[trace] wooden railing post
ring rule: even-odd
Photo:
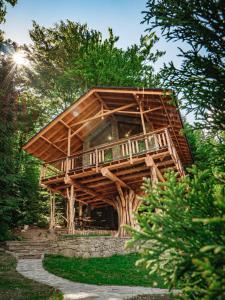
[[[129,151],[130,163],[133,164],[132,151],[131,142],[129,138],[128,140],[128,145]]]
[[[95,159],[96,161],[95,160],[96,168],[96,172],[98,172],[98,150],[96,147],[95,152]]]
[[[67,148],[67,152],[66,167],[66,174],[68,174],[70,168],[69,167],[69,158],[71,154],[71,128],[68,128],[68,139]]]

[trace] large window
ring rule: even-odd
[[[142,129],[141,124],[136,124],[125,122],[119,122],[118,124],[119,134],[119,138],[128,138],[128,137],[142,133]]]
[[[100,128],[99,127],[96,133],[90,141],[90,148],[95,147],[99,145],[111,142],[113,140],[112,135],[112,127],[110,123],[108,123],[107,126],[103,127],[102,129]]]

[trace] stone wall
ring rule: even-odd
[[[92,257],[108,257],[117,254],[125,254],[135,252],[135,250],[130,248],[125,250],[124,246],[126,241],[130,238],[108,237],[76,237],[78,238],[59,240],[54,242],[54,246],[52,245],[51,253],[56,253],[72,257],[81,257],[85,258]]]

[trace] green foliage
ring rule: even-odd
[[[43,263],[44,267],[50,272],[61,277],[68,279],[72,281],[91,284],[110,285],[150,286],[156,283],[160,286],[163,287],[161,279],[156,275],[152,275],[150,279],[146,277],[147,273],[144,268],[134,268],[135,262],[139,257],[139,255],[134,253],[133,254],[121,255],[115,255],[110,257],[92,258],[85,259],[83,258],[69,257],[65,257],[61,255],[45,255]]]
[[[27,139],[41,126],[46,119],[44,113],[42,116],[43,106],[30,92],[18,91],[24,81],[24,73],[13,64],[10,54],[3,54],[0,58],[0,112],[1,116],[0,123],[0,137],[1,141],[0,146],[0,240],[11,239],[10,229],[20,225],[38,223],[46,223],[46,215],[48,212],[48,199],[42,196],[39,186],[39,169],[40,163],[26,153],[22,151],[22,147]],[[17,49],[15,44],[6,42],[5,45],[9,46],[13,52]]]
[[[0,148],[0,185],[1,189],[0,202],[0,241],[6,236],[7,238],[8,232],[7,234],[8,223],[12,220],[13,214],[12,216],[13,209],[15,209],[17,205],[16,200],[18,197],[18,177],[15,171],[16,169],[15,161],[13,160],[14,154],[13,148],[14,146],[13,133],[14,135],[14,114],[16,107],[16,95],[13,89],[13,83],[12,81],[5,85],[5,78],[10,71],[10,66],[6,61],[2,60],[0,62],[0,113],[1,117],[0,122],[0,141],[1,139]]]
[[[0,64],[0,84],[1,92],[0,107],[2,117],[0,123],[1,135],[0,156],[0,164],[1,168],[0,175],[1,194],[0,201],[0,240],[9,239],[9,229],[26,224],[46,225],[49,208],[48,204],[49,198],[47,194],[39,188],[39,170],[40,166],[37,160],[24,153],[22,147],[32,136],[89,87],[96,85],[153,86],[158,83],[158,78],[154,73],[152,65],[162,54],[159,50],[153,53],[152,48],[158,40],[153,33],[150,37],[141,37],[140,45],[134,45],[126,50],[118,49],[115,45],[118,39],[109,28],[109,38],[103,40],[101,32],[87,29],[87,25],[67,21],[58,23],[52,28],[44,28],[34,22],[31,32],[31,37],[34,43],[31,49],[27,46],[19,47],[14,43],[4,42],[5,49],[10,49],[10,53],[2,53]],[[20,50],[25,50],[30,61],[29,66],[18,66],[14,64],[11,53]],[[57,199],[58,211],[65,208],[62,199]],[[59,212],[58,219],[62,218]]]
[[[144,19],[149,25],[149,30],[152,31],[158,28],[167,41],[180,41],[184,42],[184,47],[180,51],[180,56],[184,59],[180,68],[176,68],[172,62],[164,68],[161,75],[164,82],[164,87],[176,88],[177,92],[181,93],[182,105],[187,111],[193,111],[197,120],[199,121],[199,126],[204,127],[215,130],[224,130],[224,122],[225,118],[224,109],[224,98],[225,66],[224,62],[225,44],[224,40],[225,24],[225,8],[223,0],[203,0],[193,1],[185,0],[181,1],[177,0],[162,0],[158,1],[152,0],[148,0]]]
[[[95,30],[91,30],[85,25],[67,20],[66,22],[61,21],[52,28],[46,28],[41,26],[34,22],[30,35],[34,44],[31,49],[27,49],[32,63],[32,69],[28,73],[30,81],[30,85],[47,101],[51,101],[51,106],[53,109],[54,113],[65,108],[79,96],[90,87],[97,86],[120,86],[155,87],[158,83],[158,77],[154,74],[153,65],[156,61],[163,53],[158,50],[154,53],[152,48],[158,40],[153,33],[148,37],[141,37],[139,45],[133,45],[126,50],[123,50],[116,47],[116,43],[119,39],[109,28],[109,38],[103,39],[101,33]]]
[[[6,5],[9,4],[11,4],[13,7],[17,2],[17,0],[0,0],[0,24],[5,22],[6,9]],[[0,44],[3,40],[3,33],[0,29]]]
[[[158,273],[171,288],[181,288],[185,299],[224,299],[225,273],[224,274],[225,256],[225,207],[224,203],[225,189],[221,181],[216,178],[210,170],[201,171],[193,167],[188,175],[177,181],[177,175],[172,172],[166,175],[167,182],[159,183],[154,189],[147,179],[144,184],[145,195],[143,198],[143,203],[140,209],[140,213],[137,217],[141,229],[133,232],[133,237],[131,243],[139,244],[142,257],[138,264],[144,264],[150,274]]]
[[[196,166],[203,170],[206,169],[211,168],[213,169],[213,173],[220,177],[220,173],[222,175],[225,170],[225,158],[224,154],[225,150],[225,135],[222,131],[213,136],[210,132],[200,130],[193,127],[188,124],[185,124],[185,128],[183,131],[187,137],[191,148],[194,161]]]

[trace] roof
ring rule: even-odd
[[[190,164],[192,160],[191,152],[185,136],[181,135],[180,131],[183,127],[182,120],[179,111],[175,105],[171,103],[172,95],[172,91],[160,89],[143,89],[131,87],[94,87],[89,90],[64,111],[43,128],[24,145],[23,149],[29,153],[45,162],[59,159],[67,155],[67,151],[68,129],[71,128],[72,137],[71,142],[71,156],[82,149],[83,142],[87,136],[103,122],[103,117],[96,117],[102,110],[106,119],[110,114],[109,110],[114,110],[116,115],[123,115],[125,112],[119,111],[120,107],[125,107],[125,111],[132,117],[137,117],[138,102],[142,101],[145,111],[147,109],[146,118],[151,124],[154,129],[159,129],[165,127],[170,127],[172,138],[176,147],[183,164]]]

